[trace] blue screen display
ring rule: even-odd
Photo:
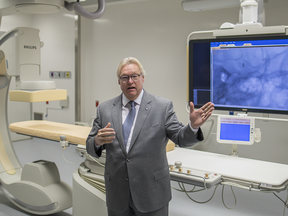
[[[279,37],[261,38],[262,37],[247,39],[240,38],[228,39],[205,39],[196,41],[190,40],[189,47],[189,100],[194,102],[196,108],[200,107],[207,102],[210,101],[214,103],[216,109],[231,110],[236,110],[275,113],[288,113],[288,36],[283,37]]]
[[[250,141],[250,125],[246,125],[234,124],[221,123],[221,127],[220,131],[221,131],[220,135],[220,139],[222,140],[241,141]]]
[[[241,41],[234,45],[238,44],[241,46],[233,47],[222,46],[220,49],[212,49],[212,62],[211,60],[212,73],[211,100],[214,102],[215,106],[236,106],[241,107],[269,109],[288,110],[288,46],[282,44],[284,43],[288,44],[288,39],[284,40],[274,41],[269,40],[261,41]],[[249,44],[249,46],[243,46],[243,44]]]

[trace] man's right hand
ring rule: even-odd
[[[95,140],[96,146],[100,146],[104,144],[112,143],[115,138],[115,134],[116,134],[113,128],[110,128],[111,124],[112,123],[108,123],[104,128],[100,129],[95,137]]]

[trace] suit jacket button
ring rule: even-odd
[[[130,162],[130,159],[127,158],[126,161],[129,162]]]
[[[126,181],[129,181],[129,178],[127,176]]]

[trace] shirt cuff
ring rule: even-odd
[[[101,147],[101,145],[97,145],[95,141],[95,137],[94,140],[94,147],[95,151],[99,150]]]
[[[197,135],[199,128],[198,129],[194,129],[191,124],[191,122],[189,122],[190,129],[191,129],[195,136],[197,136]]]

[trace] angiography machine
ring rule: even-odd
[[[71,207],[72,205],[72,188],[66,183],[61,181],[58,169],[54,162],[40,160],[25,164],[23,168],[18,160],[13,148],[8,127],[7,110],[7,106],[8,94],[10,100],[22,102],[35,102],[61,100],[66,100],[67,95],[67,91],[63,89],[56,89],[55,81],[46,81],[40,80],[41,68],[40,49],[44,44],[40,41],[38,29],[23,27],[18,27],[3,34],[0,39],[0,45],[1,49],[0,54],[0,113],[1,118],[0,127],[0,175],[1,189],[8,199],[17,206],[26,211],[34,214],[43,215],[55,213]],[[49,12],[53,12],[65,7],[69,10],[75,10],[80,14],[88,18],[98,18],[103,14],[105,7],[105,0],[98,1],[98,10],[93,13],[85,11],[78,3],[74,3],[56,0],[47,2],[39,1],[1,1],[0,5],[1,9],[1,15],[11,14],[15,11],[28,11],[44,13]],[[16,90],[9,92],[9,88],[11,77],[15,77],[16,85]],[[84,131],[87,135],[87,130],[81,127],[78,131]],[[83,143],[83,140],[76,140],[75,143]],[[69,139],[69,134],[66,134],[69,141],[75,142]],[[60,135],[55,138],[60,140]],[[36,128],[41,128],[39,124]],[[39,136],[44,138],[43,134]],[[41,129],[45,129],[46,125]],[[55,123],[53,127],[55,130]]]
[[[218,115],[217,120],[217,141],[225,145],[233,145],[231,156],[175,147],[173,143],[168,143],[166,148],[171,180],[184,184],[194,185],[200,187],[204,190],[215,188],[219,185],[226,185],[246,189],[250,191],[273,193],[287,190],[288,180],[288,165],[268,162],[238,157],[236,145],[250,145],[261,140],[261,133],[256,124],[255,117],[247,116],[246,112],[287,112],[288,108],[280,103],[287,92],[280,81],[288,81],[288,68],[285,59],[288,55],[288,27],[282,26],[263,27],[257,20],[258,0],[240,0],[243,19],[243,23],[237,24],[225,23],[217,30],[193,32],[187,38],[188,97],[186,101],[193,101],[197,109],[208,101],[212,101],[217,109],[229,111],[240,111],[246,113],[237,115]],[[0,155],[1,165],[0,176],[1,188],[4,193],[15,205],[28,212],[41,215],[51,214],[73,206],[73,216],[88,215],[107,215],[105,199],[104,169],[105,165],[105,151],[99,160],[92,157],[85,152],[85,140],[91,128],[82,126],[43,121],[29,121],[12,123],[9,127],[11,131],[26,135],[59,141],[64,149],[69,143],[78,145],[77,150],[86,159],[73,174],[73,184],[72,188],[60,180],[58,169],[53,162],[42,160],[35,161],[27,164],[22,168],[14,152],[10,138],[7,119],[7,105],[8,93],[10,100],[32,102],[54,100],[64,100],[66,96],[66,91],[57,89],[53,82],[47,82],[39,80],[40,65],[39,60],[41,44],[37,29],[25,28],[20,27],[5,33],[0,39],[0,57],[0,101],[0,113],[1,117],[0,128]],[[15,76],[17,90],[9,92],[9,85],[11,76]],[[277,86],[265,88],[272,83],[268,80],[274,79],[281,76]],[[278,57],[276,63],[280,67],[274,71],[269,63],[276,60],[273,55]],[[287,199],[284,203],[284,210],[287,206]],[[249,59],[258,59],[258,61],[249,61]],[[17,63],[11,66],[10,61]]]

